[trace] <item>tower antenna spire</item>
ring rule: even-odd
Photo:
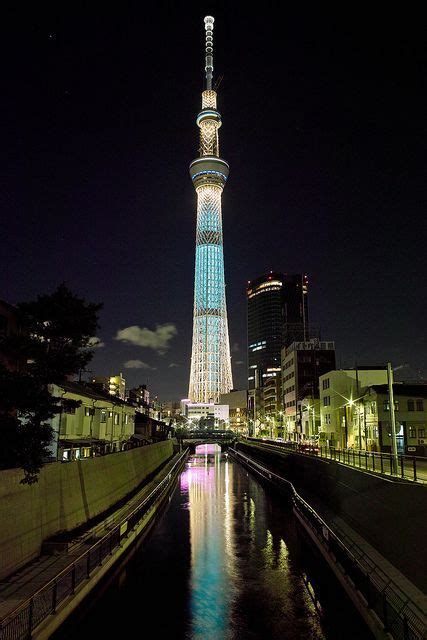
[[[212,87],[213,65],[213,38],[214,18],[211,16],[206,16],[204,19],[206,36],[205,53],[205,62],[206,84],[206,89],[211,91]]]

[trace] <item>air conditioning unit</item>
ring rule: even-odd
[[[420,445],[425,444],[425,440],[423,439],[419,439],[419,443]]]

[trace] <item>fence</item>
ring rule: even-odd
[[[291,452],[318,457],[331,460],[370,472],[385,474],[416,482],[427,482],[427,458],[416,456],[412,456],[399,454],[397,457],[397,468],[392,455],[388,453],[379,453],[365,450],[343,449],[328,447],[305,445],[297,443],[283,443],[272,440],[261,440],[257,438],[246,438],[248,440]]]
[[[333,557],[343,572],[362,596],[368,609],[374,611],[384,626],[384,630],[390,633],[395,640],[420,640],[426,637],[427,628],[423,612],[405,594],[396,583],[387,576],[381,569],[355,542],[350,540],[337,526],[332,530],[313,508],[297,493],[292,483],[271,471],[240,451],[232,450],[232,454],[263,478],[277,485],[280,489],[284,487],[291,496],[295,510],[313,532],[323,546]]]
[[[78,586],[84,581],[90,578],[94,570],[102,564],[104,559],[113,555],[115,550],[119,547],[121,542],[140,521],[161,499],[170,486],[181,466],[187,454],[187,449],[180,456],[164,479],[151,491],[149,495],[104,536],[72,563],[4,618],[0,623],[0,640],[18,640],[31,638],[32,631],[48,616],[56,613],[57,607],[67,597],[73,594]]]

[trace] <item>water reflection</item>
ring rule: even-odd
[[[294,572],[286,543],[276,528],[269,529],[270,514],[263,489],[241,469],[220,454],[199,453],[190,460],[186,470],[181,477],[181,491],[188,499],[187,507],[190,513],[191,572],[190,585],[190,637],[196,639],[246,638],[291,638],[299,637],[323,638],[317,612],[300,575]]]
[[[280,499],[269,495],[260,484],[239,465],[209,448],[204,448],[189,460],[167,510],[159,520],[141,552],[128,564],[126,573],[114,581],[88,615],[65,632],[57,634],[57,638],[72,638],[91,637],[114,638],[123,633],[122,616],[111,616],[111,611],[122,611],[132,628],[141,628],[141,635],[153,621],[156,626],[156,639],[215,640],[341,639],[352,640],[368,637],[364,628],[346,602],[342,593],[307,546],[301,544],[292,513]]]
[[[203,454],[196,452],[181,477],[181,492],[188,496],[188,506],[190,513],[191,572],[190,600],[191,622],[191,637],[195,639],[200,638],[221,638],[226,637],[229,624],[230,603],[234,596],[233,576],[234,566],[234,559],[232,519],[233,497],[230,493],[230,464],[227,459],[223,463],[221,453],[207,452]]]

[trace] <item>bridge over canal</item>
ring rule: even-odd
[[[235,432],[228,430],[196,430],[192,431],[181,432],[177,437],[178,441],[184,449],[185,448],[189,447],[190,453],[194,453],[197,446],[208,444],[218,444],[223,451],[234,445],[238,438]]]

